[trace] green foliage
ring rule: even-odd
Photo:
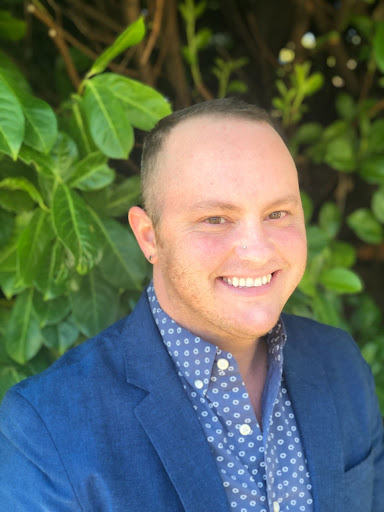
[[[159,119],[171,111],[169,104],[157,91],[139,82],[111,73],[103,73],[109,62],[125,49],[139,42],[145,34],[143,19],[138,19],[92,65],[77,93],[67,100],[57,114],[46,102],[32,95],[29,86],[16,67],[7,59],[0,58],[0,160],[0,285],[5,298],[0,303],[0,394],[17,381],[45,367],[70,347],[95,334],[129,311],[132,304],[124,295],[129,290],[133,295],[141,289],[148,274],[147,265],[128,228],[113,219],[124,214],[140,197],[138,176],[124,177],[111,167],[109,158],[127,158],[134,144],[134,126],[144,130],[151,129]]]
[[[361,97],[358,101],[345,91],[338,94],[335,101],[336,119],[325,127],[316,122],[305,122],[296,127],[306,110],[302,102],[310,95],[318,91],[326,78],[320,73],[309,74],[310,63],[301,64],[295,64],[286,72],[288,85],[281,79],[276,80],[277,97],[272,101],[288,131],[294,126],[289,142],[292,153],[296,159],[304,159],[312,165],[325,165],[338,173],[338,180],[346,192],[343,201],[325,202],[314,216],[315,207],[308,195],[303,194],[303,205],[307,223],[308,245],[308,262],[305,274],[297,290],[286,305],[288,311],[317,319],[325,323],[346,329],[359,341],[364,356],[371,366],[375,376],[381,405],[384,412],[384,327],[382,314],[372,298],[365,291],[363,280],[353,268],[357,262],[357,251],[352,243],[341,239],[341,233],[352,241],[355,236],[363,243],[378,245],[384,242],[384,120],[376,116],[381,104],[370,98]],[[366,47],[370,74],[376,67],[384,73],[384,25],[382,21],[373,22],[366,17],[361,16],[354,21],[369,42]],[[360,207],[348,214],[344,210],[350,183],[357,185],[362,181],[371,186],[372,193],[369,202],[362,201]],[[338,39],[341,35],[336,32],[327,36]],[[327,41],[319,39],[316,46],[320,46]]]
[[[311,63],[309,62],[294,65],[293,71],[289,76],[289,87],[281,80],[276,80],[276,86],[280,96],[273,99],[273,105],[282,112],[282,117],[283,125],[286,126],[297,123],[301,118],[306,109],[304,102],[306,98],[313,95],[322,87],[324,80],[323,75],[319,72],[310,73]]]
[[[379,397],[384,411],[384,329],[382,308],[370,295],[375,266],[362,260],[362,254],[382,254],[384,239],[384,128],[382,90],[384,86],[384,27],[380,6],[370,0],[353,1],[346,10],[329,3],[318,4],[315,11],[307,10],[302,16],[289,16],[276,32],[261,27],[275,7],[254,3],[181,0],[165,8],[160,24],[157,5],[149,9],[149,36],[141,48],[131,48],[142,40],[146,31],[142,17],[131,25],[92,63],[87,50],[99,48],[102,41],[110,41],[111,20],[121,24],[119,3],[105,3],[100,12],[101,24],[80,9],[60,10],[33,0],[33,8],[40,9],[52,23],[73,31],[54,55],[61,54],[53,67],[52,52],[39,43],[42,31],[28,36],[36,59],[22,62],[38,95],[48,99],[49,104],[36,97],[23,74],[9,57],[0,51],[0,284],[3,296],[0,300],[0,395],[13,383],[44,368],[65,351],[129,311],[137,300],[148,270],[125,223],[127,209],[140,201],[139,176],[122,173],[121,163],[109,159],[136,159],[135,129],[148,130],[171,109],[157,90],[127,76],[148,76],[181,105],[229,94],[247,94],[246,99],[257,102],[279,116],[306,191],[302,196],[308,234],[308,267],[299,287],[287,305],[286,309],[348,330],[358,342],[375,375]],[[18,41],[25,32],[25,23],[14,16],[22,2],[16,0],[0,11],[0,43],[21,62]],[[175,56],[180,51],[186,63],[184,94],[179,93],[172,80],[182,72]],[[303,22],[315,32],[315,45],[299,47]],[[288,34],[295,34],[296,41],[285,41],[286,60],[276,55],[278,46]],[[68,27],[88,27],[95,23],[95,39],[88,31],[88,46],[84,33]],[[80,78],[68,80],[68,63],[71,58]],[[111,61],[125,52],[119,64]],[[271,79],[276,73],[275,93]],[[284,11],[285,3],[279,2],[279,10]],[[61,98],[55,101],[55,87]],[[65,57],[65,43],[70,57]]]

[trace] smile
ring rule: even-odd
[[[272,278],[272,274],[268,274],[263,276],[255,278],[251,277],[240,277],[242,278],[234,277],[222,277],[223,281],[228,284],[235,287],[259,287],[264,285],[270,282]]]

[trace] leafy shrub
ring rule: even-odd
[[[119,53],[140,41],[145,33],[143,20],[139,19],[125,30],[114,43],[96,60],[80,85],[78,92],[70,97],[56,114],[48,104],[33,95],[29,85],[18,69],[4,54],[0,54],[0,219],[1,225],[0,248],[0,284],[5,298],[0,302],[0,394],[18,380],[43,369],[70,347],[95,334],[129,312],[142,288],[148,269],[132,234],[117,219],[125,215],[130,206],[139,202],[140,193],[138,176],[123,177],[110,166],[110,159],[126,159],[134,144],[134,128],[150,130],[161,117],[170,113],[170,105],[157,91],[137,81],[112,73],[104,73],[109,61]]]

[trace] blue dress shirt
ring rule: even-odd
[[[283,349],[286,339],[284,327],[281,319],[267,336],[268,356],[268,373],[262,397],[262,429],[255,417],[247,391],[235,359],[232,355],[205,341],[178,325],[160,308],[152,282],[147,289],[147,293],[153,316],[170,355],[177,368],[179,376],[196,412],[216,462],[231,509],[240,512],[313,512],[313,504],[309,473],[291,402],[283,378]]]

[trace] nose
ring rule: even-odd
[[[262,221],[260,222],[252,221],[254,222],[247,222],[238,233],[235,241],[234,242],[234,249],[237,257],[242,260],[255,263],[260,266],[270,261],[274,252],[274,245],[270,235],[263,226]]]

